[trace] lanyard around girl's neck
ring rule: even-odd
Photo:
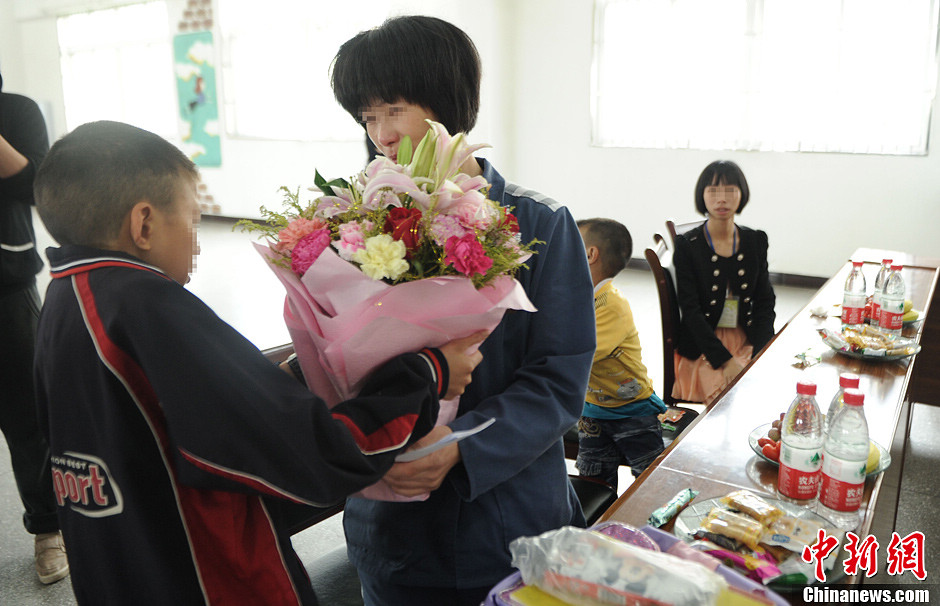
[[[716,252],[713,243],[712,238],[708,229],[706,221],[703,225],[705,234],[709,245],[713,252]],[[737,233],[737,229],[736,225],[733,229],[733,237],[732,256],[737,252],[737,241],[736,237]]]

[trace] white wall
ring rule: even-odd
[[[742,166],[751,186],[752,199],[740,222],[769,232],[771,271],[818,276],[830,276],[858,246],[893,249],[940,258],[940,156],[936,151],[924,157],[863,156],[836,154],[729,152],[610,149],[591,146],[590,79],[593,14],[592,0],[478,0],[472,4],[455,0],[391,0],[396,13],[422,12],[446,18],[466,30],[478,45],[484,66],[481,118],[470,139],[491,143],[495,148],[484,152],[507,178],[550,195],[570,207],[575,217],[608,216],[624,222],[634,235],[636,258],[667,219],[690,220],[696,218],[692,198],[694,183],[703,166],[717,158],[730,158]],[[203,170],[204,179],[225,213],[253,215],[261,204],[277,205],[277,186],[310,183],[314,167],[333,177],[357,171],[364,158],[362,141],[343,144],[260,141],[224,138],[222,142],[223,167]],[[4,89],[29,95],[47,108],[54,136],[63,135],[65,126],[54,17],[60,9],[100,8],[127,0],[0,0],[0,63],[5,79]],[[175,12],[184,0],[169,0]],[[930,137],[937,142],[936,119]]]
[[[710,161],[721,158],[735,160],[745,172],[751,189],[751,201],[741,216],[741,223],[766,230],[770,239],[770,271],[829,277],[860,246],[900,250],[940,258],[940,154],[937,149],[940,102],[934,100],[930,155],[923,157],[905,157],[833,154],[607,149],[590,145],[590,82],[593,6],[591,0],[521,0],[518,4],[514,69],[517,78],[510,93],[516,100],[512,121],[517,143],[513,178],[567,204],[576,217],[607,216],[623,221],[634,236],[634,257],[652,242],[652,233],[664,231],[664,219],[692,220],[696,218],[692,193],[697,176]],[[643,94],[640,82],[636,94]]]
[[[257,217],[259,206],[277,207],[281,198],[277,191],[281,184],[293,188],[312,184],[315,168],[328,177],[346,177],[360,169],[366,158],[364,139],[342,143],[331,142],[264,141],[229,137],[223,134],[221,138],[222,168],[201,168],[203,181],[224,215]],[[65,134],[65,109],[60,74],[56,25],[56,16],[78,11],[84,7],[98,9],[132,3],[132,0],[0,0],[0,35],[0,41],[0,63],[5,79],[5,90],[29,95],[46,109],[53,140]],[[504,13],[498,9],[498,0],[485,0],[475,3],[472,8],[465,3],[424,0],[389,0],[392,14],[424,13],[434,15],[460,24],[480,46],[488,77],[499,81],[502,65],[495,53],[502,53],[500,40],[492,27],[492,20]],[[499,141],[508,139],[508,134],[493,136],[493,132],[508,133],[502,124],[503,112],[492,110],[491,87],[489,80],[484,86],[482,103],[483,111],[474,135],[503,149],[508,149]],[[186,4],[185,0],[167,0],[172,32]],[[483,154],[495,158],[499,156],[491,150]],[[283,60],[273,55],[277,49],[272,49],[272,60]],[[376,26],[383,18],[376,16]],[[327,65],[322,75],[326,79]],[[298,78],[310,76],[298,73]],[[88,86],[101,86],[98,82]]]

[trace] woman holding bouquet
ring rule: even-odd
[[[398,493],[409,496],[431,491],[426,501],[399,503],[352,498],[347,502],[344,519],[349,556],[359,572],[366,604],[479,604],[493,585],[512,572],[508,547],[511,540],[567,525],[584,525],[577,498],[567,478],[561,437],[579,418],[595,347],[592,285],[578,229],[567,209],[550,199],[507,182],[489,162],[471,157],[461,168],[467,176],[482,176],[490,183],[489,198],[514,210],[523,241],[540,240],[525,268],[515,275],[538,312],[509,312],[481,347],[483,359],[460,402],[457,418],[447,426],[439,426],[416,446],[435,442],[452,432],[471,428],[492,417],[497,421],[485,431],[412,462],[396,464],[384,479]],[[403,137],[419,142],[428,130],[427,118],[442,123],[450,134],[472,130],[479,110],[480,62],[474,43],[458,28],[437,18],[410,16],[391,19],[378,28],[360,33],[342,45],[334,61],[332,83],[336,99],[365,129],[380,154],[396,160]]]

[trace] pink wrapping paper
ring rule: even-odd
[[[289,269],[269,262],[279,257],[266,245],[254,244],[287,290],[284,317],[309,388],[331,407],[358,394],[366,378],[373,369],[402,353],[417,351],[424,347],[437,347],[480,330],[494,329],[507,309],[536,311],[518,281],[509,277],[499,278],[487,287],[477,290],[468,278],[455,276],[438,277],[391,285],[370,278],[328,247],[301,278]],[[397,501],[423,500],[428,496],[405,497],[395,493],[381,481],[355,495],[378,500]],[[444,425],[455,419],[459,398],[442,402],[437,425]]]

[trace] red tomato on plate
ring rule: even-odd
[[[762,453],[769,459],[779,462],[780,448],[780,442],[773,442],[762,447]]]

